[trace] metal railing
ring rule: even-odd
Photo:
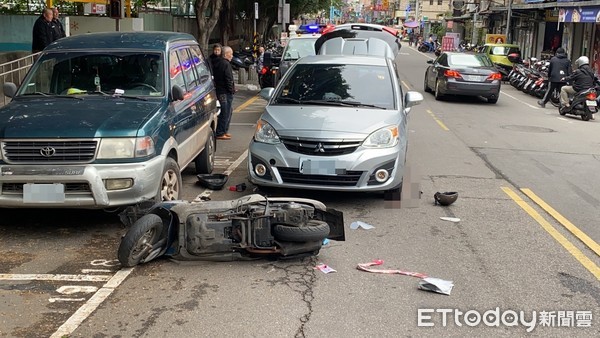
[[[0,101],[0,106],[7,104],[11,99],[5,96],[3,88],[4,83],[8,82],[12,82],[19,86],[32,65],[35,61],[37,57],[40,53],[36,53],[15,60],[0,64],[0,94],[2,98]]]

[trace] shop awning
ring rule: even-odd
[[[405,22],[403,25],[404,27],[409,28],[417,28],[419,26],[419,22],[417,21],[411,21],[409,22]]]

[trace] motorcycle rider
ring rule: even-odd
[[[581,56],[575,61],[575,65],[577,68],[570,76],[564,77],[561,80],[565,82],[572,82],[572,86],[566,85],[561,88],[560,98],[561,104],[561,109],[570,107],[569,98],[570,95],[574,95],[578,92],[586,90],[595,86],[596,77],[589,65],[589,58],[586,56]]]
[[[555,56],[551,58],[548,70],[548,77],[549,85],[547,91],[542,99],[537,102],[542,108],[545,108],[545,104],[549,101],[552,94],[555,90],[560,90],[564,83],[560,80],[567,76],[571,75],[572,71],[571,66],[571,61],[568,59],[564,48],[561,47],[557,49]]]

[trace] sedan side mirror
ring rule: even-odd
[[[4,82],[3,89],[4,95],[10,98],[13,98],[16,94],[17,90],[17,86],[14,83],[10,82],[6,82],[5,84]]]
[[[427,62],[426,60],[427,64],[432,64],[435,62],[432,60],[427,60]]]
[[[423,95],[419,92],[413,91],[409,91],[405,94],[404,103],[404,107],[407,114],[410,110],[410,108],[421,103],[424,99]]]
[[[266,87],[268,88],[263,88],[260,92],[260,97],[268,101],[272,96],[275,90],[275,89],[271,87]]]

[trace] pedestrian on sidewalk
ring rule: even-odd
[[[412,30],[408,33],[409,41],[409,46],[412,46],[414,42],[415,38],[415,35],[413,31]]]
[[[59,18],[59,12],[57,7],[52,7],[53,17],[52,21],[53,27],[53,41],[66,37],[66,33],[65,32],[64,27]]]
[[[216,133],[216,138],[220,140],[227,140],[231,139],[231,135],[228,132],[232,114],[233,108],[232,109],[233,98],[235,91],[235,87],[232,67],[230,63],[233,57],[233,52],[232,48],[228,46],[223,46],[222,51],[223,57],[215,58],[215,63],[213,66],[213,73],[217,96],[221,107],[221,111],[218,117],[218,123]]]
[[[548,70],[548,78],[549,84],[548,89],[543,98],[537,102],[542,108],[545,108],[545,104],[550,100],[552,94],[555,90],[560,91],[565,82],[562,81],[563,78],[569,76],[571,73],[571,61],[568,59],[564,48],[561,47],[557,49],[555,56],[551,58]]]
[[[213,51],[211,55],[209,57],[209,65],[212,71],[213,69],[214,71],[214,64],[219,60],[216,60],[222,58],[222,46],[219,44],[215,44],[213,47]]]
[[[32,38],[32,53],[36,53],[41,51],[52,42],[54,41],[52,24],[53,14],[52,10],[49,8],[45,8],[39,18],[35,22],[33,27]]]

